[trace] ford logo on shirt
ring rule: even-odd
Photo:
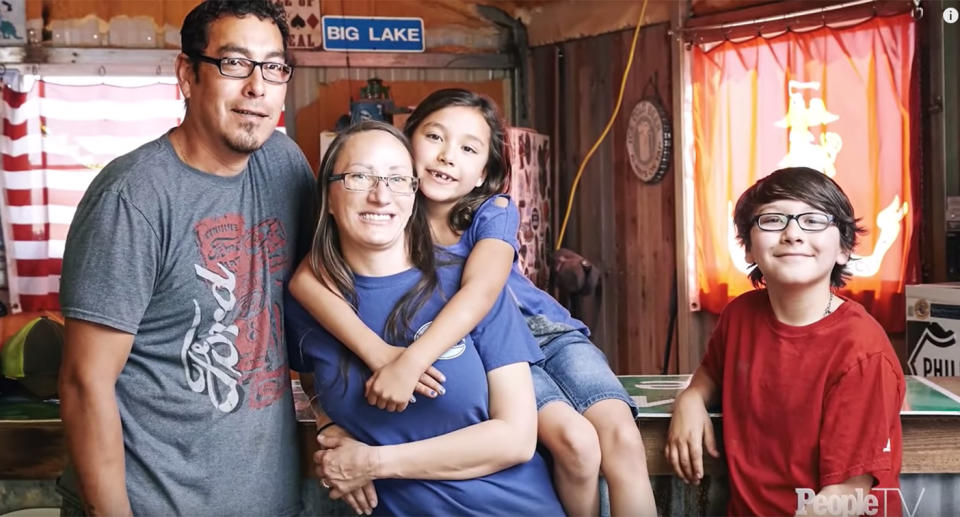
[[[462,338],[439,357],[438,360],[446,360],[453,359],[462,355],[466,348],[466,343],[465,338]],[[414,340],[418,339],[426,330],[431,325],[432,321],[424,324],[419,328],[414,337]]]

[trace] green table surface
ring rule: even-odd
[[[682,375],[654,375],[620,376],[620,381],[639,406],[641,418],[669,417],[673,409],[673,401],[682,389],[689,383],[690,374]],[[906,376],[907,391],[900,416],[918,416],[923,415],[960,417],[960,396],[926,378],[915,376]]]

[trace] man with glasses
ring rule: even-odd
[[[300,488],[294,414],[282,328],[282,287],[312,230],[314,178],[301,151],[287,136],[275,131],[293,68],[287,61],[287,25],[281,8],[266,0],[207,0],[188,13],[181,31],[182,51],[174,65],[187,110],[181,126],[110,163],[95,179],[78,207],[66,244],[61,283],[61,306],[67,321],[60,394],[71,464],[61,481],[65,512],[118,515],[296,515],[300,510]]]

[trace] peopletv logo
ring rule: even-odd
[[[854,494],[823,494],[817,495],[813,489],[805,488],[798,488],[794,490],[797,495],[796,515],[822,515],[826,514],[835,515],[863,515],[874,516],[879,514],[880,501],[882,500],[884,509],[883,517],[886,517],[889,506],[898,502],[902,505],[905,517],[915,517],[921,501],[925,492],[923,487],[911,509],[908,505],[907,501],[899,488],[875,488],[866,494],[862,488],[856,488]]]

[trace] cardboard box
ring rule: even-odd
[[[960,376],[960,344],[957,339],[960,334],[960,283],[944,283],[941,284],[906,285],[907,342],[906,340],[908,374],[924,376]]]
[[[320,135],[320,155],[317,163],[321,162],[326,152],[330,145],[336,137],[337,133],[333,131],[322,131]]]

